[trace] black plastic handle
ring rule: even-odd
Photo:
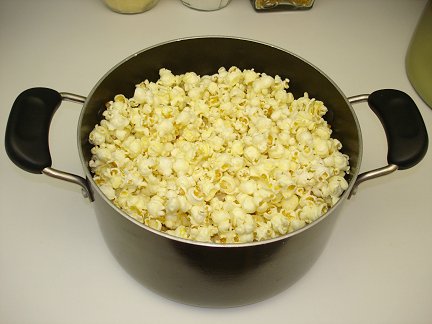
[[[412,167],[419,163],[426,154],[428,147],[428,137],[426,127],[418,108],[410,96],[401,91],[392,89],[377,90],[368,96],[368,104],[378,117],[383,125],[386,134],[388,145],[388,151],[387,160],[389,164],[397,165],[399,169],[407,169]]]
[[[6,151],[9,157],[17,166],[26,171],[33,173],[42,173],[43,169],[52,165],[51,157],[49,149],[48,138],[50,123],[55,112],[63,99],[57,91],[47,88],[32,88],[22,92],[17,98],[13,105],[8,119],[5,137],[5,145]]]

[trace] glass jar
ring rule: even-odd
[[[313,8],[314,0],[250,0],[255,10],[259,11],[272,10],[301,10]]]
[[[104,0],[105,4],[112,10],[115,12],[125,14],[132,14],[141,13],[145,11],[149,10],[155,6],[160,0]]]
[[[204,11],[212,11],[224,8],[225,7],[229,4],[231,0],[181,0],[183,4],[193,9]]]

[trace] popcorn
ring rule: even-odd
[[[189,165],[188,161],[183,158],[178,158],[177,160],[176,158],[172,166],[173,169],[177,174],[178,175],[186,174],[189,169]]]
[[[224,177],[223,175],[219,181],[220,191],[225,194],[230,195],[231,195],[235,194],[238,190],[238,180],[237,180],[232,176],[228,174],[224,175]]]
[[[168,157],[160,157],[157,170],[162,175],[166,177],[168,177],[172,174],[172,170],[173,164],[172,159]]]
[[[160,78],[155,82],[146,80],[136,85],[132,99],[120,94],[107,104],[101,121],[89,134],[92,158],[89,162],[95,182],[107,198],[133,218],[152,228],[180,238],[205,242],[224,243],[243,243],[270,239],[298,230],[322,216],[338,201],[348,184],[344,177],[350,172],[349,157],[341,152],[342,144],[331,136],[332,130],[322,116],[328,111],[323,102],[309,97],[307,93],[297,99],[288,91],[289,80],[248,69],[242,71],[236,67],[221,67],[216,74],[200,76],[193,72],[176,75],[163,67],[159,72]]]
[[[290,223],[287,217],[286,217],[280,213],[274,213],[271,218],[270,222],[272,227],[275,232],[282,235],[287,233],[288,232]]]
[[[192,187],[186,190],[186,197],[188,201],[191,205],[200,205],[204,198],[202,194],[198,188],[196,187]]]
[[[247,195],[247,196],[243,198],[241,202],[241,206],[246,213],[251,214],[255,213],[256,209],[257,211],[257,206],[256,202],[253,198],[253,197]]]
[[[157,218],[164,215],[165,214],[164,210],[165,208],[163,200],[158,196],[154,195],[156,196],[153,196],[149,202],[148,201],[147,208],[148,214],[150,218]]]
[[[169,198],[166,205],[166,209],[169,214],[173,216],[179,210],[180,206],[180,202],[178,198],[176,197],[172,197],[170,198]]]
[[[192,207],[190,213],[190,217],[191,225],[194,226],[203,225],[206,219],[206,212],[205,208],[201,205],[202,206],[197,206],[197,205]]]
[[[244,155],[247,160],[252,163],[256,163],[259,159],[261,154],[257,148],[253,146],[247,146],[244,151]]]
[[[256,191],[257,187],[257,185],[255,181],[253,180],[248,180],[241,183],[240,182],[239,190],[244,193],[250,195],[251,195]]]

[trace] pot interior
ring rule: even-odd
[[[290,80],[289,90],[297,98],[308,92],[309,96],[324,102],[328,109],[327,113],[324,117],[332,127],[332,137],[337,138],[343,145],[342,152],[350,157],[351,170],[347,180],[351,186],[358,173],[362,150],[360,129],[355,115],[346,98],[334,82],[314,66],[292,53],[270,45],[244,39],[221,37],[203,37],[183,39],[165,43],[149,48],[137,53],[121,62],[105,75],[92,90],[83,108],[78,126],[80,147],[80,153],[87,177],[91,178],[88,162],[91,158],[91,145],[88,140],[89,134],[96,124],[100,122],[106,102],[111,101],[116,94],[123,94],[128,97],[133,97],[135,85],[145,80],[156,81],[159,77],[159,69],[166,68],[177,74],[193,71],[200,75],[216,73],[219,67],[228,68],[232,66],[236,66],[241,69],[253,69],[257,72],[264,72],[269,75],[277,75]]]

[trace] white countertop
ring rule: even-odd
[[[431,323],[432,317],[432,207],[432,148],[417,167],[365,183],[354,198],[346,202],[325,250],[311,270],[294,285],[279,295],[258,304],[230,309],[206,309],[187,306],[166,300],[136,283],[116,262],[103,241],[91,204],[83,199],[77,187],[44,176],[26,173],[13,165],[1,149],[0,222],[0,323],[130,323],[224,323]],[[163,0],[153,9],[140,15],[119,15],[108,10],[100,0],[1,0],[0,5],[0,129],[3,136],[10,107],[18,94],[27,88],[38,86],[87,95],[96,83],[113,65],[136,51],[161,42],[187,36],[214,35],[240,36],[270,43],[294,52],[316,65],[335,81],[347,96],[371,92],[381,88],[395,88],[407,92],[418,105],[429,131],[432,135],[432,112],[413,90],[405,74],[404,59],[408,44],[426,0],[317,0],[312,10],[299,12],[256,13],[248,0],[234,0],[223,10],[212,12],[198,12],[183,6],[179,0]],[[65,102],[54,116],[50,133],[53,167],[78,174],[83,174],[75,141],[80,105]],[[364,138],[363,172],[386,164],[386,142],[384,132],[377,119],[365,104],[354,107],[358,114]]]

